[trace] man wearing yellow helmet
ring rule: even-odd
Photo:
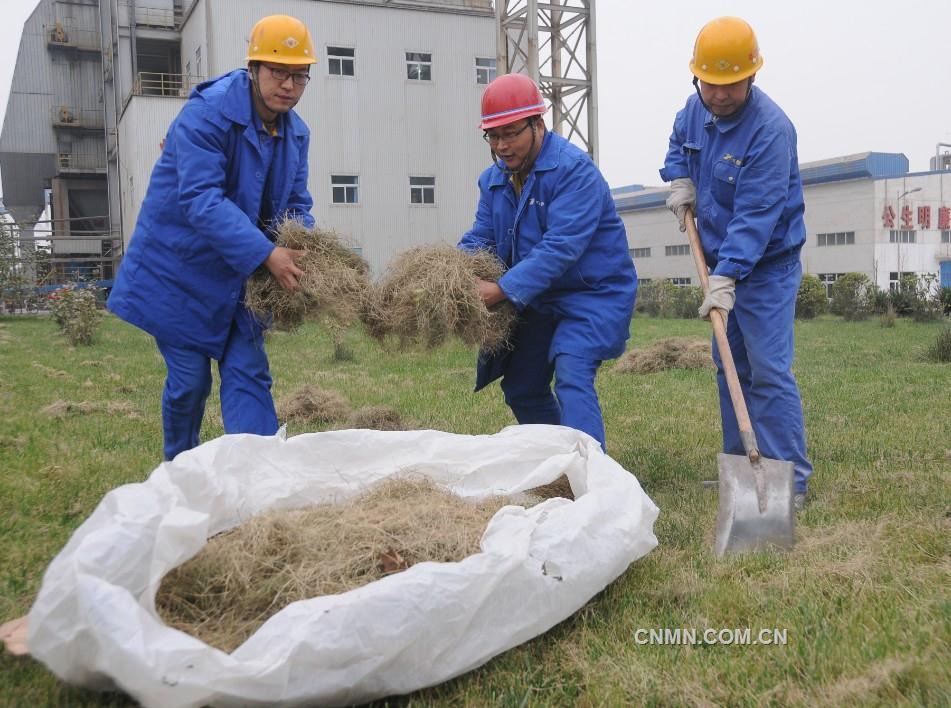
[[[309,130],[293,110],[308,84],[310,65],[316,61],[311,35],[301,21],[281,14],[260,19],[251,32],[246,67],[203,82],[196,88],[168,130],[108,305],[118,316],[154,335],[168,370],[162,401],[165,459],[196,446],[211,382],[210,359],[218,360],[223,424],[227,433],[273,434],[278,430],[262,328],[243,305],[244,282],[258,267],[266,267],[285,289],[294,289],[301,272],[293,261],[300,253],[274,245],[271,230],[272,222],[287,216],[312,227],[312,199],[307,189]]]
[[[706,318],[713,307],[728,313],[728,339],[761,450],[767,457],[790,461],[795,467],[795,501],[798,509],[804,505],[812,466],[806,455],[802,406],[796,380],[792,373],[795,303],[801,276],[800,251],[805,241],[803,190],[799,172],[795,128],[780,108],[753,83],[764,62],[750,24],[736,17],[720,17],[706,24],[697,36],[690,65],[696,92],[676,117],[661,178],[672,184],[667,206],[676,214],[683,232],[688,207],[696,216],[705,260],[711,270],[709,291],[698,312]],[[714,358],[718,366],[724,452],[743,455],[744,451],[715,341]]]

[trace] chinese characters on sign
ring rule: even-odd
[[[894,228],[895,222],[895,214],[894,210],[890,205],[886,205],[883,211],[882,217],[883,221],[883,226],[887,228]]]
[[[910,230],[914,229],[914,225],[912,215],[912,208],[907,204],[902,207],[901,220],[902,221],[901,228],[904,230]]]
[[[901,230],[913,230],[917,227],[927,230],[932,228],[932,206],[917,206],[917,222],[915,218],[915,212],[910,205],[905,204],[901,208]],[[944,230],[951,229],[951,207],[941,206],[937,210],[937,229]],[[883,228],[894,229],[896,220],[896,210],[890,205],[886,203],[881,215]]]

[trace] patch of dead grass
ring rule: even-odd
[[[641,349],[630,350],[620,358],[614,367],[614,371],[620,373],[655,373],[673,369],[715,369],[712,358],[710,341],[705,340],[677,337],[659,340]]]

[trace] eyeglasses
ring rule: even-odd
[[[515,131],[511,131],[506,133],[495,134],[491,134],[486,131],[483,134],[483,139],[491,145],[496,145],[500,142],[510,143],[514,140],[527,129],[532,126],[532,122],[530,120],[521,128]]]
[[[294,73],[282,68],[275,68],[270,66],[264,65],[270,72],[272,77],[276,80],[281,83],[285,82],[288,78],[292,79],[294,84],[298,86],[306,86],[311,77],[308,73]]]

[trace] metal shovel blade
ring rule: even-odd
[[[792,463],[761,457],[753,464],[747,456],[719,453],[718,457],[719,471],[719,504],[715,550],[717,556],[771,549],[788,549],[794,544],[794,469]]]

